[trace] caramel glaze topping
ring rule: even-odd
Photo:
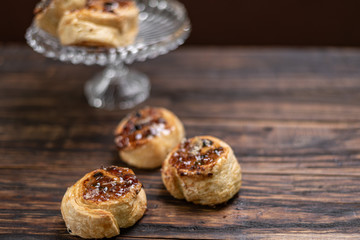
[[[113,167],[104,168],[94,171],[91,177],[84,181],[85,190],[83,194],[84,199],[96,202],[102,202],[110,200],[114,200],[122,197],[126,195],[132,188],[136,188],[136,193],[140,192],[142,185],[138,180],[134,173],[131,169],[112,166]]]
[[[208,166],[215,163],[224,152],[225,152],[223,147],[217,145],[212,141],[208,139],[194,138],[185,141],[180,145],[178,151],[174,152],[170,159],[170,164],[175,167],[178,171],[180,170],[180,175],[185,176],[187,171],[181,171],[182,170],[186,170],[192,172],[196,172],[197,175],[200,175],[202,170],[205,170],[204,166]],[[212,176],[211,172],[207,176]]]
[[[115,13],[116,11],[116,9],[121,8],[127,7],[131,5],[133,1],[127,0],[88,0],[87,6],[88,8],[93,10],[106,12],[111,13]]]
[[[145,108],[131,115],[120,132],[116,133],[115,142],[119,150],[127,148],[132,148],[143,145],[150,139],[160,135],[170,135],[171,129],[168,124],[160,110],[155,108]]]

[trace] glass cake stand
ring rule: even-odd
[[[154,58],[160,55],[165,54],[183,44],[189,35],[191,30],[191,25],[186,10],[182,4],[175,0],[136,0],[137,4],[140,10],[139,19],[139,33],[135,41],[132,45],[126,47],[112,48],[86,47],[65,46],[61,45],[57,38],[40,29],[33,22],[26,32],[26,38],[29,45],[37,52],[42,54],[47,57],[75,64],[97,65],[106,66],[105,70],[94,77],[85,84],[85,94],[90,105],[97,108],[114,109],[126,109],[131,108],[144,101],[149,96],[150,90],[150,82],[147,76],[134,70],[130,70],[123,64],[130,64],[136,61],[143,61]]]

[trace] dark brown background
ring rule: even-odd
[[[360,6],[360,1],[355,0],[241,0],[180,0],[186,5],[193,24],[194,30],[187,44],[218,45],[286,45],[313,46],[360,46],[360,16],[359,12]],[[24,33],[32,18],[32,10],[38,0],[24,0],[22,1],[4,1],[0,10],[0,42],[24,42]]]

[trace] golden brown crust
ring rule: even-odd
[[[36,15],[35,20],[37,26],[54,36],[58,36],[57,32],[59,23],[62,18],[66,12],[71,11],[85,7],[87,0],[42,0],[36,7],[34,11]]]
[[[115,142],[119,150],[119,154],[123,161],[135,167],[148,169],[160,167],[169,152],[183,139],[185,134],[183,125],[177,117],[171,112],[163,108],[153,108],[147,107],[129,115],[121,121],[115,131]]]
[[[241,186],[241,168],[230,146],[219,139],[209,136],[200,136],[188,140],[182,143],[169,154],[163,164],[162,171],[162,179],[165,186],[172,196],[179,199],[185,199],[190,202],[205,205],[216,205],[227,201],[233,197],[239,190]]]
[[[74,11],[68,12],[64,15],[59,24],[58,31],[59,39],[63,45],[99,46],[110,47],[116,47],[129,45],[134,42],[135,39],[138,32],[138,19],[139,11],[134,1],[126,0],[90,0],[84,8]]]
[[[145,192],[141,184],[137,179],[132,170],[126,168],[112,167],[95,170],[87,174],[74,185],[67,189],[61,204],[61,212],[67,227],[70,233],[84,238],[107,238],[115,236],[120,233],[120,228],[125,228],[134,225],[143,215],[146,209],[147,202]]]

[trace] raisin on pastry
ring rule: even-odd
[[[226,202],[234,196],[239,190],[241,186],[241,168],[230,146],[223,141],[217,138],[209,136],[199,136],[184,141],[169,154],[163,164],[162,169],[162,180],[166,188],[172,196],[178,199],[185,199],[190,202],[203,205],[214,205]]]
[[[168,154],[173,148],[179,144],[184,137],[185,134],[183,125],[179,119],[171,112],[163,108],[157,108],[148,107],[132,113],[122,120],[115,131],[115,143],[117,146],[121,159],[130,165],[140,168],[150,169],[160,167]]]
[[[120,234],[120,228],[126,228],[135,224],[144,214],[146,210],[147,202],[145,192],[140,182],[135,175],[133,171],[127,168],[123,168],[113,166],[105,168],[101,168],[87,174],[67,190],[61,202],[61,212],[69,233],[84,238],[109,238]]]

